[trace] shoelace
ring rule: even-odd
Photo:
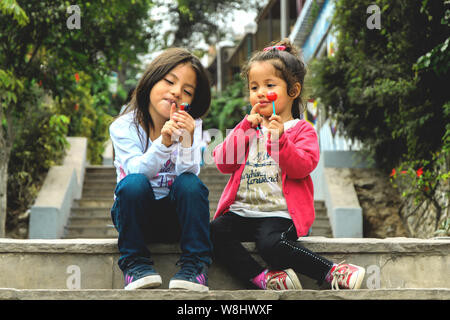
[[[134,264],[136,265],[132,265],[129,269],[129,272],[135,274],[140,274],[148,270],[153,270],[153,269],[150,265],[144,264]]]
[[[285,289],[285,286],[283,282],[284,277],[283,279],[284,272],[277,272],[269,277],[267,281],[266,288],[268,290],[276,290]]]
[[[178,266],[181,266],[181,270],[177,273],[180,274],[188,276],[195,276],[198,272],[199,267],[194,263],[187,261],[179,261],[175,264]]]
[[[332,281],[331,286],[332,290],[340,290],[339,285],[339,283],[347,283],[348,278],[350,275],[350,271],[348,266],[346,265],[341,265],[346,261],[344,260],[337,265],[335,269],[332,273]],[[345,271],[341,272],[338,271],[342,268],[345,268]]]

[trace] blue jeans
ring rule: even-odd
[[[118,244],[120,255],[118,263],[121,270],[125,271],[129,263],[137,259],[144,263],[153,264],[147,244],[158,242],[179,242],[182,252],[181,259],[197,259],[209,265],[212,246],[210,239],[209,224],[210,217],[209,210],[208,189],[196,175],[191,173],[183,173],[174,180],[168,196],[161,199],[156,200],[150,182],[144,174],[129,174],[119,182],[115,190],[116,199],[111,210],[111,216],[114,224],[119,233]]]

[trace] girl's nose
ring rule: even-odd
[[[262,98],[266,96],[266,91],[263,89],[259,89],[257,93],[258,97],[258,98]]]
[[[173,86],[172,86],[171,90],[171,94],[178,98],[181,96],[181,87],[175,85]]]

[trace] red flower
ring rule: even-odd
[[[76,82],[79,82],[80,78],[79,79],[79,74],[77,73],[75,73],[75,78]]]
[[[391,172],[390,177],[393,177],[396,173],[396,171],[394,167]]]
[[[408,172],[406,170],[402,170],[401,173],[402,174],[406,174]]]
[[[418,177],[420,177],[423,173],[423,167],[422,167],[420,168],[416,171],[417,178]]]

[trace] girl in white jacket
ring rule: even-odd
[[[200,117],[205,114],[209,107],[211,98],[209,81],[205,71],[199,60],[188,51],[180,48],[170,48],[153,60],[141,78],[126,110],[110,125],[110,133],[115,155],[114,163],[117,173],[117,185],[115,191],[115,201],[111,211],[112,220],[119,233],[118,243],[120,255],[118,263],[124,274],[125,289],[152,288],[157,287],[162,283],[161,277],[153,267],[153,262],[147,243],[154,242],[179,241],[182,253],[179,263],[182,269],[169,281],[169,288],[208,291],[207,270],[210,264],[211,244],[209,236],[209,212],[208,189],[198,177],[200,171],[202,123]],[[188,110],[183,109],[187,104]]]

